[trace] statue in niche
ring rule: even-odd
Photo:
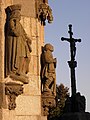
[[[56,58],[53,58],[52,52],[54,51],[54,47],[50,44],[46,44],[43,48],[43,51],[41,57],[41,66],[42,64],[41,69],[41,78],[43,86],[43,88],[42,92],[47,92],[47,93],[56,95],[56,76],[55,72],[56,64]]]
[[[20,14],[21,9],[21,5],[17,4],[9,6],[8,6],[5,11],[6,11],[7,19],[6,17],[5,32],[5,77],[10,76],[12,78],[18,79],[24,83],[27,83],[27,78],[26,74],[30,71],[29,70],[30,54],[32,50],[31,47],[31,41],[29,37],[27,35],[23,27],[20,22],[21,18],[21,12]]]

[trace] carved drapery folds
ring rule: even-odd
[[[21,18],[21,6],[20,4],[16,4],[14,5],[8,6],[5,10],[7,16],[6,16],[5,33],[5,78],[9,76],[13,80],[17,80],[23,83],[24,84],[28,84],[28,78],[26,74],[29,72],[30,53],[32,51],[31,48],[31,40],[26,33],[23,27],[20,22]]]
[[[42,88],[42,114],[44,115],[48,115],[49,109],[50,108],[54,106],[55,106],[55,102],[56,90],[56,76],[55,72],[56,64],[57,61],[55,57],[54,59],[52,53],[54,51],[54,47],[49,43],[47,44],[43,47],[43,48],[41,56],[41,80],[42,86],[41,84]]]
[[[18,83],[14,84],[16,83],[7,83],[5,86],[5,94],[7,95],[8,99],[8,109],[10,110],[14,110],[16,107],[16,103],[15,100],[16,102],[16,97],[22,94],[23,92],[23,86],[20,84],[16,84]]]
[[[49,43],[47,44],[43,47],[43,51],[41,55],[41,77],[42,89],[42,93],[49,93],[50,95],[54,95],[55,97],[56,93],[56,74],[55,70],[57,61],[55,57],[54,59],[53,56],[52,52],[54,51],[54,47]]]
[[[48,23],[52,23],[53,19],[52,10],[48,4],[46,3],[41,3],[38,8],[38,18],[41,22],[42,25],[45,25],[45,21],[48,20]]]
[[[14,5],[9,6],[5,9],[6,15],[5,32],[5,68],[5,94],[7,95],[8,101],[8,109],[10,110],[14,110],[16,107],[16,103],[15,101],[17,96],[22,94],[23,92],[23,84],[28,84],[29,82],[28,72],[29,72],[30,54],[32,50],[31,47],[31,40],[26,33],[21,23],[20,24],[21,16],[21,6],[20,4],[16,4]]]

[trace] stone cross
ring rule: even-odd
[[[71,60],[69,61],[68,62],[71,72],[71,86],[72,96],[76,94],[76,86],[75,73],[75,67],[77,67],[77,62],[75,61],[76,49],[76,42],[81,42],[81,39],[75,39],[71,36],[73,35],[72,29],[72,25],[70,23],[69,26],[69,31],[68,32],[70,36],[70,38],[66,38],[62,37],[61,40],[64,41],[64,40],[69,42],[70,44],[70,50],[71,56]]]

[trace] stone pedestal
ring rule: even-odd
[[[55,107],[56,105],[55,96],[52,94],[47,93],[49,92],[43,92],[41,97],[42,101],[41,100],[42,108],[42,115],[45,116],[49,115],[49,110],[51,107]]]
[[[71,113],[63,114],[60,119],[61,120],[90,120],[90,113],[86,112],[81,112],[83,113],[77,112],[75,113]]]

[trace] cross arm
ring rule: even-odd
[[[81,42],[81,39],[77,39],[71,38],[73,39],[67,38],[62,37],[61,39],[62,41],[66,41],[71,42],[70,40],[73,40],[73,42]]]
[[[72,39],[76,42],[81,42],[81,39]]]
[[[62,37],[61,39],[62,41],[66,41],[70,42],[70,40],[71,39]]]

